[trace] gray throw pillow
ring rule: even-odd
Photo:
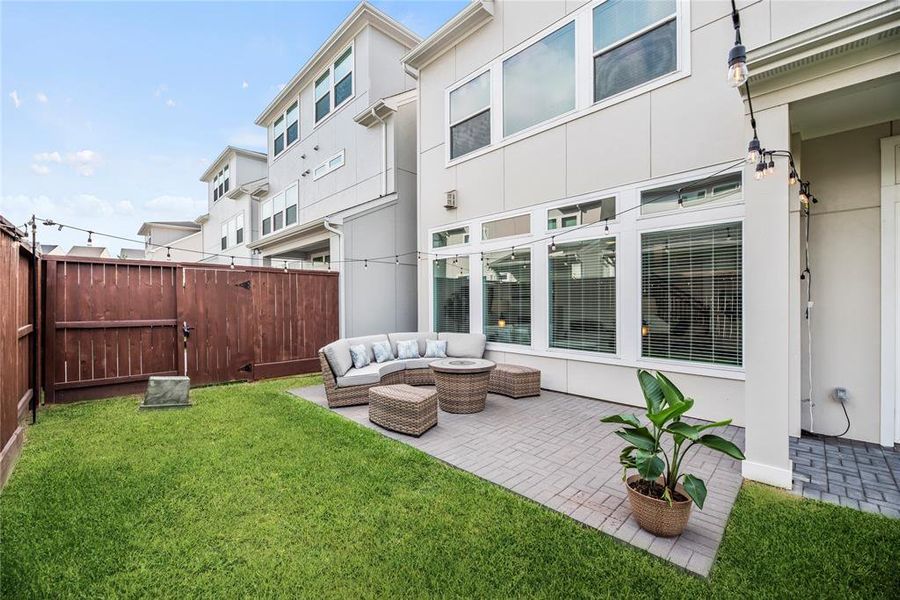
[[[398,354],[398,359],[407,359],[420,358],[418,350],[418,341],[414,339],[412,340],[403,340],[397,342]]]
[[[446,358],[447,341],[431,340],[426,340],[426,349],[425,358]]]
[[[370,364],[368,353],[364,344],[355,345],[350,347],[350,352],[352,357],[353,365],[356,369],[362,368]]]
[[[375,359],[377,363],[382,363],[387,361],[394,360],[394,357],[390,343],[387,341],[382,342],[378,342],[371,345],[374,353]]]

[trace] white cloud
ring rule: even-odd
[[[129,200],[121,200],[115,203],[115,209],[117,213],[125,215],[130,215],[134,213],[134,207]]]
[[[76,172],[83,176],[92,176],[95,172],[96,167],[102,163],[102,158],[97,152],[85,149],[72,153],[68,153],[65,158],[65,162],[74,168]]]
[[[35,97],[38,102],[44,104],[48,103],[49,100],[46,94],[42,92],[37,92]]]
[[[176,106],[176,102],[170,98],[165,101],[165,105],[170,108],[172,108]]]
[[[242,86],[241,84],[242,89],[246,89],[249,87],[249,83],[245,80],[243,81],[242,82]]]
[[[22,101],[19,97],[17,91],[18,90],[13,90],[13,91],[9,93],[9,96],[12,100],[15,108],[18,109],[22,105]]]
[[[48,166],[44,164],[40,164],[32,163],[31,166],[31,170],[36,174],[41,176],[49,174],[50,170]]]
[[[43,152],[33,155],[33,160],[37,162],[46,162],[61,163],[62,159],[59,152],[54,151],[52,152]]]
[[[168,91],[168,86],[165,84],[159,84],[153,93],[154,97],[161,97],[164,93]]]

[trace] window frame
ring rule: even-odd
[[[444,142],[445,168],[456,165],[598,111],[690,76],[691,72],[691,6],[688,0],[676,0],[675,20],[676,24],[676,70],[598,101],[594,101],[593,40],[593,9],[609,0],[594,0],[586,3],[500,55],[450,84],[444,88]],[[503,136],[503,62],[570,23],[575,22],[575,71],[575,106],[573,110],[533,125],[508,136]],[[451,93],[485,72],[491,72],[491,139],[490,144],[452,159],[450,151],[450,134],[449,97]]]
[[[246,236],[244,235],[245,227],[245,221],[244,210],[234,214],[227,219],[221,222],[221,230],[223,230],[225,235],[220,235],[220,249],[227,250],[243,245],[246,241]],[[241,241],[236,240],[238,232],[241,232]],[[234,229],[234,236],[232,236],[231,227],[233,223]],[[225,245],[221,244],[224,239]]]
[[[346,162],[345,149],[342,149],[327,158],[322,162],[314,167],[312,172],[313,180],[316,181],[345,166]],[[340,164],[336,166],[331,166],[331,162],[340,157]],[[320,169],[324,169],[324,171],[320,173]]]
[[[495,83],[493,73],[490,68],[482,68],[447,90],[445,106],[445,120],[447,124],[446,133],[447,156],[449,160],[455,161],[491,146],[494,142],[496,124],[494,119],[493,96]],[[451,144],[453,127],[454,127],[485,112],[490,112],[490,138],[486,145],[453,158]],[[451,110],[450,106],[452,94],[486,74],[488,74],[488,102],[487,107],[473,112],[454,121],[451,117]]]
[[[260,218],[259,224],[260,238],[270,236],[295,226],[299,223],[299,182],[294,181],[279,192],[274,194],[270,194],[265,200],[261,202],[259,214]],[[287,218],[288,208],[296,207],[296,219],[293,223],[287,224]],[[275,228],[275,216],[281,214],[281,227]],[[270,219],[270,229],[266,233],[264,223],[268,217]],[[290,190],[296,188],[294,195],[289,204],[288,198]],[[276,211],[276,201],[281,198],[281,210]],[[265,213],[268,209],[271,214],[267,217]]]
[[[355,45],[354,41],[345,46],[336,54],[334,59],[329,62],[327,66],[320,70],[312,80],[313,104],[313,129],[315,129],[325,122],[340,109],[347,105],[354,99],[356,94],[355,63],[356,58]],[[346,53],[349,48],[351,54],[350,59],[351,61],[349,74],[351,86],[351,94],[339,103],[335,105],[335,87],[337,82],[334,81],[334,68],[339,59]],[[321,98],[317,98],[315,89],[317,82],[321,81],[323,76],[327,76],[329,101],[329,109],[321,118],[317,118],[316,111],[316,106]]]
[[[298,94],[288,99],[285,108],[273,116],[268,127],[269,145],[269,151],[272,161],[276,160],[285,154],[288,149],[300,142],[301,138],[301,116],[302,105],[300,101],[300,95]],[[295,103],[297,106],[297,136],[295,140],[287,144],[288,129],[290,125],[287,114],[289,110]],[[274,132],[275,122],[282,118],[284,124],[282,134],[284,138],[284,146],[280,152],[275,153],[275,134]]]

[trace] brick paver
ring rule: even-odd
[[[419,449],[442,460],[567,515],[576,520],[703,576],[708,575],[742,481],[739,462],[702,447],[688,458],[686,469],[705,479],[709,492],[703,512],[694,508],[687,530],[675,539],[658,538],[640,529],[632,516],[626,497],[618,455],[625,442],[613,434],[617,426],[600,423],[600,417],[627,411],[639,413],[638,409],[544,390],[540,397],[517,400],[489,394],[486,411],[463,416],[439,411],[438,425],[419,439],[388,431],[369,422],[367,405],[332,409],[338,414]],[[296,395],[326,407],[325,394],[322,385],[292,390]],[[737,427],[729,427],[716,432],[743,447],[744,430]]]
[[[836,438],[803,437],[790,439],[790,457],[793,462],[793,491],[798,495],[873,513],[877,513],[900,519],[900,448],[886,448],[876,444]]]

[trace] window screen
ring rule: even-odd
[[[693,362],[740,366],[742,362],[742,230],[741,223],[728,223],[692,228],[646,233],[641,236],[642,328],[642,356]]]
[[[531,287],[530,283],[531,269],[530,251],[524,249],[512,254],[509,250],[484,254],[483,295],[484,331],[488,341],[517,344],[531,345]]]
[[[469,257],[459,257],[455,258],[439,259],[434,262],[434,294],[433,298],[434,330],[438,332],[450,332],[469,333]]]
[[[604,353],[616,353],[616,243],[613,237],[560,244],[549,254],[549,299],[550,347]]]

